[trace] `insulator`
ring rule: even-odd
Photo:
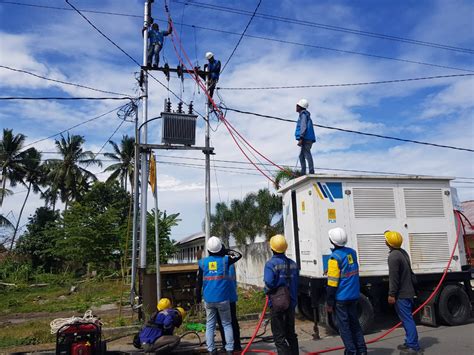
[[[183,113],[183,102],[179,102],[178,104],[178,108],[177,112],[179,113]]]
[[[165,99],[165,112],[171,112],[171,102],[169,98],[167,99]]]
[[[193,102],[192,100],[189,104],[188,109],[188,114],[191,115],[193,114]]]

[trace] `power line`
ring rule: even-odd
[[[229,62],[233,56],[241,42],[246,32],[254,18],[259,7],[260,7],[262,0],[259,0],[259,1],[254,11],[247,24],[238,41],[230,55],[224,65],[221,71],[221,75]]]
[[[448,45],[431,42],[417,40],[403,37],[384,34],[348,28],[337,26],[314,22],[260,13],[256,15],[253,15],[251,11],[249,11],[228,7],[202,3],[195,1],[182,1],[174,0],[174,2],[213,10],[249,16],[254,16],[268,20],[272,20],[299,25],[303,26],[323,29],[333,31],[348,33],[356,35],[364,36],[401,42],[411,44],[459,52],[470,54],[474,54],[474,49],[457,47]]]
[[[395,61],[441,68],[469,72],[474,72],[474,70],[467,69],[435,64],[431,63],[412,60],[385,56],[361,52],[340,49],[314,45],[296,42],[261,36],[245,34],[246,37],[294,45],[342,53],[356,55],[365,56],[375,58]],[[194,25],[175,22],[175,24],[193,28],[222,33],[241,36],[241,33]],[[76,9],[76,11],[119,16],[141,18],[142,16],[102,11],[86,10],[82,10]],[[70,11],[72,9],[58,7],[44,6],[6,1],[0,1],[0,3],[29,6],[41,8],[45,8]],[[149,74],[152,78],[165,88],[168,88],[166,86],[153,76]],[[173,95],[179,98],[173,91],[169,90]],[[186,4],[190,5],[194,3],[189,2]],[[473,51],[469,49],[463,49],[467,51]],[[159,21],[166,22],[164,19]],[[114,45],[118,46],[113,40]],[[201,117],[205,117],[203,115],[199,114]],[[106,38],[111,41],[107,36]],[[262,17],[257,15],[256,17]],[[120,50],[124,52],[122,48]],[[387,36],[390,37],[396,37],[392,36]]]
[[[38,143],[55,137],[70,130],[78,127],[85,124],[103,117],[115,111],[116,111],[122,107],[122,105],[120,106],[115,108],[107,112],[87,120],[75,125],[65,129],[59,132],[44,138],[35,141],[24,146],[24,148],[34,145]]]
[[[98,92],[116,95],[127,96],[129,95],[121,93],[120,93],[104,90],[91,87],[80,84],[64,81],[50,78],[36,74],[32,72],[20,69],[14,68],[8,66],[0,65],[0,68],[22,73],[26,74],[45,80],[62,84],[86,89]]]
[[[317,124],[313,124],[313,126],[326,129],[368,136],[386,139],[399,141],[404,142],[424,145],[436,147],[463,151],[474,152],[474,150],[467,148],[444,145],[433,143],[407,139],[395,137],[376,134],[371,133],[352,130],[329,126]],[[286,119],[279,117],[267,115],[235,109],[230,108],[226,107],[227,110],[243,114],[257,116],[257,117],[268,118],[281,121],[295,123],[297,122],[294,120]]]
[[[25,101],[25,100],[29,101],[50,100],[50,101],[63,100],[68,100],[72,101],[77,100],[129,100],[133,98],[129,97],[26,97],[12,96],[10,97],[0,97],[0,100],[21,100]]]
[[[466,74],[461,74],[443,75],[413,78],[399,79],[376,81],[363,82],[351,83],[329,84],[298,85],[290,86],[280,86],[258,87],[218,87],[217,90],[269,90],[290,89],[313,88],[320,88],[343,87],[373,85],[393,83],[408,82],[449,78],[470,76],[474,76],[474,73],[464,73]]]

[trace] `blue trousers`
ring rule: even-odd
[[[214,338],[214,334],[217,320],[217,314],[219,314],[224,330],[226,343],[225,347],[226,351],[232,352],[234,349],[234,342],[233,333],[231,312],[229,300],[222,302],[205,302],[205,307],[207,319],[206,322],[206,343],[209,353],[216,349]]]
[[[338,329],[345,347],[345,354],[357,354],[366,353],[367,349],[362,330],[358,320],[357,300],[352,301],[336,301],[335,310]]]
[[[395,308],[397,313],[401,321],[405,331],[406,335],[405,341],[405,345],[412,349],[416,350],[420,350],[418,339],[418,335],[415,322],[413,318],[412,311],[414,304],[414,300],[410,298],[400,298],[396,300]]]
[[[311,153],[311,148],[313,144],[313,142],[308,140],[303,140],[303,142],[299,156],[300,163],[301,167],[301,174],[304,175],[306,174],[306,160],[308,161],[309,173],[310,174],[314,174],[314,168],[313,159]]]

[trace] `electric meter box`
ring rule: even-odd
[[[313,278],[324,278],[332,245],[329,241],[328,232],[331,228],[343,227],[349,236],[347,246],[357,250],[360,276],[388,276],[387,258],[389,250],[385,243],[384,231],[389,230],[399,231],[404,237],[402,247],[410,255],[413,271],[417,274],[442,273],[448,262],[456,240],[456,224],[453,212],[450,183],[453,178],[420,176],[365,176],[307,175],[290,181],[278,191],[283,194],[283,208],[284,230],[288,243],[287,255],[298,263],[301,275]],[[463,242],[457,244],[449,271],[461,271],[461,266],[466,264]]]
[[[162,143],[167,144],[179,144],[191,146],[195,144],[196,121],[197,117],[196,115],[173,112],[161,112],[162,122]]]

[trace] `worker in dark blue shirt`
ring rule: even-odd
[[[299,351],[298,339],[295,330],[295,310],[297,303],[298,284],[299,272],[296,263],[284,254],[288,246],[284,235],[275,235],[270,240],[270,246],[274,256],[266,262],[264,270],[264,277],[265,291],[270,300],[269,305],[271,309],[271,327],[275,343],[279,355],[283,354],[298,355]],[[273,304],[272,296],[278,294],[287,294],[289,298],[287,309],[277,309],[277,305]],[[282,293],[281,288],[286,288]]]
[[[335,311],[338,329],[345,347],[345,354],[352,355],[367,355],[367,349],[362,330],[358,318],[357,303],[360,295],[359,270],[356,251],[345,246],[347,243],[347,235],[344,229],[338,227],[333,229],[329,230],[329,238],[331,243],[334,247],[328,263],[327,302],[327,310],[329,314]]]
[[[168,352],[179,344],[180,338],[176,336],[173,336],[174,329],[181,325],[186,313],[183,308],[179,307],[175,308],[176,309],[171,308],[171,304],[170,300],[166,298],[161,298],[157,306],[158,312],[155,312],[142,330],[138,334],[140,348],[141,347],[145,352],[164,353]]]
[[[309,106],[308,100],[304,99],[300,99],[296,105],[296,111],[299,115],[295,131],[295,138],[298,142],[297,145],[301,148],[300,152],[299,157],[301,168],[301,175],[306,175],[306,161],[308,162],[309,174],[314,174],[314,165],[312,156],[311,152],[311,148],[313,144],[316,140],[313,124],[310,113],[306,110]]]
[[[207,52],[206,55],[206,59],[208,60],[208,64],[204,65],[204,69],[205,71],[207,67],[208,68],[209,74],[209,89],[208,87],[209,96],[212,98],[219,79],[221,68],[221,63],[220,61],[215,59],[214,54],[211,52]],[[210,101],[208,105],[211,105]]]
[[[164,37],[171,34],[172,30],[171,20],[168,21],[168,27],[167,31],[160,31],[157,23],[153,23],[151,27],[148,32],[148,52],[147,63],[148,67],[153,67],[154,69],[158,68],[159,63],[159,59],[160,53],[163,47],[164,41]]]

